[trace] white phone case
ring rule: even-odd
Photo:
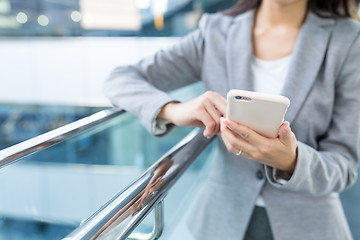
[[[249,127],[263,136],[275,138],[278,134],[278,130],[284,119],[287,109],[290,105],[290,101],[287,97],[267,94],[233,89],[228,92],[227,97],[227,118],[233,120]]]

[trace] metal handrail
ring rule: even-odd
[[[141,239],[130,235],[142,221],[158,204],[162,202],[167,193],[201,152],[207,147],[211,140],[204,137],[200,129],[196,129],[170,150],[135,181],[115,196],[106,204],[100,209],[85,221],[76,229],[62,240],[117,239],[126,239],[130,236],[130,239]],[[156,239],[160,236],[158,230],[156,236],[152,236],[146,239]],[[160,235],[162,230],[160,228]]]
[[[102,123],[115,117],[125,112],[125,111],[114,108],[110,108],[112,109],[103,110],[84,118],[53,130],[17,144],[7,148],[0,151],[0,168],[13,163],[29,155],[45,149],[51,146],[70,138],[87,130]]]

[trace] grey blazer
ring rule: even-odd
[[[234,239],[242,239],[256,200],[260,192],[264,199],[275,239],[283,240],[288,239],[341,240],[352,239],[338,194],[356,181],[358,161],[360,98],[360,29],[359,24],[349,19],[327,19],[321,18],[310,12],[300,32],[293,54],[292,61],[282,93],[291,100],[291,105],[286,116],[298,141],[298,157],[295,171],[291,177],[282,172],[228,152],[219,136],[218,139],[218,153],[215,157],[215,164],[201,191],[192,216],[191,229],[197,239],[203,240]],[[251,35],[254,11],[249,11],[235,17],[226,16],[219,14],[204,15],[199,23],[199,28],[182,39],[180,43],[167,50],[161,51],[135,65],[119,67],[112,72],[105,85],[105,93],[115,105],[136,115],[148,130],[154,133],[156,126],[155,118],[162,106],[173,99],[166,92],[202,79],[207,90],[215,91],[224,96],[231,88],[253,90],[254,86],[250,66],[252,55]]]

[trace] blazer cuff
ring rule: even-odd
[[[305,151],[306,145],[298,141],[298,149],[297,160],[294,172],[291,174],[284,171],[279,170],[269,166],[265,165],[265,174],[270,184],[278,188],[282,188],[295,191],[302,191],[303,185],[306,181],[307,176],[308,178],[308,172],[306,169],[308,166],[308,159],[306,156]]]
[[[163,106],[167,103],[177,101],[170,96],[164,93],[162,93],[157,95],[157,98],[153,98],[149,100],[149,103],[143,105],[143,108],[139,113],[138,117],[140,121],[147,130],[153,135],[157,136],[161,136],[169,132],[172,128],[173,124],[159,123],[159,125],[157,125],[156,119]],[[137,115],[136,112],[135,115]]]
[[[170,122],[170,121],[159,118],[158,119],[158,114],[159,114],[163,106],[168,103],[167,101],[162,107],[157,110],[152,121],[151,126],[151,133],[156,136],[163,136],[165,135],[172,130],[175,125]],[[177,102],[175,101],[170,101],[173,102]]]
[[[292,174],[289,173],[269,166],[266,167],[269,167],[272,174],[272,180],[278,184],[283,185],[287,183],[290,179],[292,175]]]

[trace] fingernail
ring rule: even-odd
[[[223,119],[225,118],[221,117],[220,120],[220,124],[223,125]]]
[[[229,122],[230,121],[224,120],[223,123],[224,124],[230,129],[232,130],[231,125]]]
[[[206,133],[206,129],[205,131],[204,129],[203,136],[209,139],[211,137]]]

